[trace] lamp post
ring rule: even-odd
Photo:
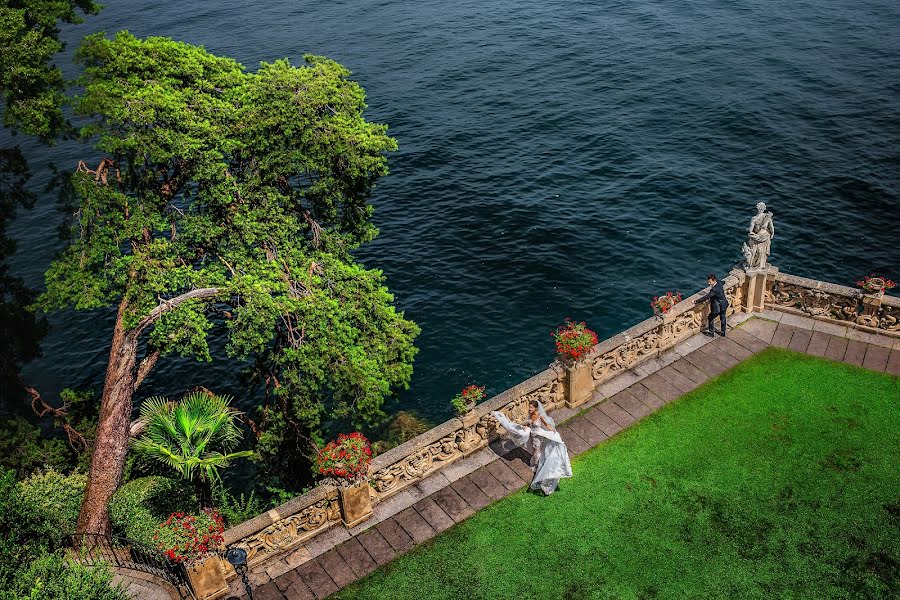
[[[236,546],[228,549],[225,554],[225,559],[232,565],[236,572],[241,578],[248,596],[250,600],[253,600],[252,592],[247,573],[247,553],[245,549]]]

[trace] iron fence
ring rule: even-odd
[[[88,566],[104,563],[116,569],[130,570],[161,578],[175,588],[182,600],[194,598],[182,566],[169,560],[157,550],[132,540],[115,536],[92,533],[67,535],[66,545],[69,549],[70,558]]]

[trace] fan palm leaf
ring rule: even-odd
[[[162,463],[176,471],[185,479],[193,480],[199,472],[201,479],[211,481],[220,479],[220,471],[228,466],[232,460],[253,456],[253,451],[233,451],[240,441],[242,434],[237,422],[240,412],[230,406],[231,397],[202,392],[191,392],[176,402],[160,397],[152,397],[145,401],[141,407],[140,418],[144,426],[142,435],[132,443],[132,447],[135,452]]]

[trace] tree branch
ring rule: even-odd
[[[134,387],[134,390],[137,391],[143,381],[156,364],[160,356],[160,350],[153,350],[139,364]]]
[[[26,384],[20,378],[19,382],[32,400],[31,406],[34,413],[40,418],[42,418],[49,414],[53,416],[59,426],[63,428],[67,436],[69,445],[76,453],[80,454],[89,448],[89,444],[82,434],[69,424],[67,411],[68,407],[64,402],[62,407],[58,408],[51,406],[44,401],[37,389],[32,386]]]
[[[186,301],[194,299],[205,299],[214,297],[220,293],[221,288],[202,288],[190,291],[171,299],[164,300],[148,314],[141,319],[130,335],[138,336],[147,327],[156,321],[164,314],[173,310]]]

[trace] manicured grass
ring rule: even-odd
[[[523,492],[508,497],[337,594],[338,598],[424,599],[429,598],[772,598],[899,597],[900,587],[900,379],[778,349],[770,348],[573,461],[574,479],[563,481],[558,492],[547,498]]]

